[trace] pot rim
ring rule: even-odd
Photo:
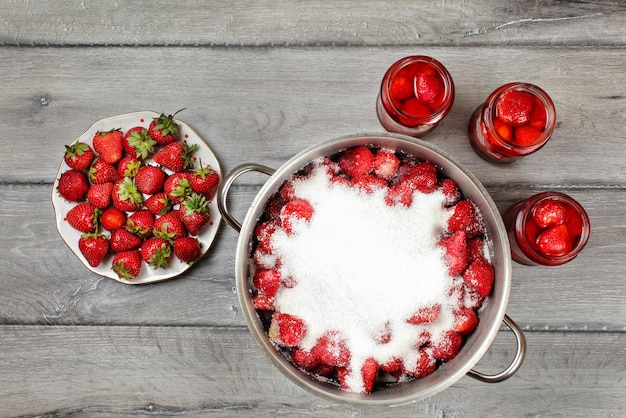
[[[408,404],[433,395],[445,389],[470,372],[472,368],[483,356],[495,338],[505,317],[511,285],[512,263],[507,233],[498,209],[485,188],[475,176],[446,152],[422,140],[398,134],[381,133],[346,135],[309,147],[294,156],[271,174],[253,199],[242,223],[236,250],[236,287],[239,300],[249,328],[255,339],[278,369],[292,381],[307,391],[333,401],[361,405],[379,405],[392,406]],[[481,309],[479,326],[467,339],[458,355],[450,361],[441,365],[437,371],[428,376],[368,394],[358,394],[345,391],[333,385],[321,382],[295,367],[269,340],[251,300],[249,274],[250,248],[255,226],[267,201],[289,176],[320,156],[329,155],[357,145],[370,145],[405,151],[423,160],[432,161],[446,176],[455,180],[465,196],[477,204],[486,224],[492,262],[496,271],[496,277],[493,290]]]

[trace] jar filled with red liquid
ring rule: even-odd
[[[454,86],[452,78],[448,71],[439,61],[427,56],[410,56],[399,60],[388,69],[383,78],[377,101],[377,114],[382,125],[388,131],[416,137],[425,135],[432,131],[449,112],[452,106],[454,98]]]
[[[509,163],[535,152],[545,145],[551,136],[556,124],[556,112],[554,104],[546,92],[537,86],[528,83],[514,82],[502,86],[492,92],[483,105],[479,106],[471,117],[468,129],[469,140],[476,153],[488,161],[500,163]]]
[[[527,265],[536,265],[555,266],[563,264],[574,259],[587,243],[590,232],[590,224],[588,216],[584,209],[578,202],[568,195],[557,192],[543,192],[515,204],[506,211],[503,218],[509,237],[512,257],[516,262]]]

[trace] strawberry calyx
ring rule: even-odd
[[[157,143],[148,134],[148,130],[144,128],[139,132],[135,130],[131,130],[127,139],[129,145],[134,148],[136,153],[136,157],[142,159],[146,159],[150,154],[154,152],[154,147]]]
[[[141,193],[137,188],[135,182],[130,178],[124,178],[123,180],[117,183],[117,191],[120,201],[128,201],[135,205],[141,205],[143,202],[143,197]]]

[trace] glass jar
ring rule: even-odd
[[[395,62],[387,71],[382,80],[376,107],[379,120],[387,131],[417,137],[429,134],[449,112],[454,100],[454,85],[451,75],[439,61],[427,56],[409,56]]]
[[[513,260],[521,264],[532,265],[556,266],[569,262],[577,256],[587,243],[590,233],[590,224],[588,215],[582,206],[573,198],[563,193],[551,191],[537,194],[513,205],[504,213],[503,218],[509,238]]]
[[[473,114],[469,122],[468,133],[469,140],[475,152],[486,160],[498,163],[509,163],[537,151],[546,144],[553,132],[556,124],[556,111],[553,102],[547,93],[539,87],[528,83],[514,82],[502,86],[492,92],[483,105],[479,106]]]

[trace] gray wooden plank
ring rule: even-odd
[[[262,45],[473,45],[581,45],[590,46],[623,44],[626,13],[621,2],[543,2],[537,3],[497,1],[449,2],[428,3],[405,1],[394,2],[345,0],[319,3],[300,2],[291,0],[269,1],[242,0],[226,2],[207,2],[192,0],[177,2],[175,6],[167,2],[144,3],[139,1],[117,3],[113,5],[100,2],[87,3],[76,0],[64,2],[35,2],[3,0],[0,4],[0,44],[11,45],[215,45],[219,46]]]
[[[243,162],[257,162],[277,167],[303,149],[342,135],[382,131],[373,108],[382,75],[390,64],[400,57],[416,53],[434,56],[448,66],[456,83],[456,100],[451,112],[427,140],[452,154],[488,185],[522,184],[588,186],[619,186],[626,182],[626,153],[622,139],[626,56],[616,49],[568,48],[561,49],[488,47],[352,48],[84,48],[3,48],[0,69],[4,81],[0,109],[4,117],[0,121],[0,174],[3,182],[53,182],[65,146],[100,118],[131,111],[149,109],[171,113],[186,106],[179,116],[199,132],[216,153],[226,171]],[[514,80],[532,82],[549,92],[556,104],[558,124],[552,139],[537,153],[511,165],[497,166],[481,160],[472,150],[467,140],[467,123],[472,112],[498,86]],[[164,89],[162,81],[168,79],[168,87]]]
[[[93,274],[82,265],[61,239],[53,222],[53,212],[49,199],[50,185],[1,185],[0,191],[0,235],[7,250],[0,253],[0,324],[23,324],[194,325],[241,326],[245,324],[234,289],[235,254],[237,235],[229,226],[223,225],[207,257],[179,278],[146,286],[128,286]],[[527,267],[514,263],[511,295],[507,311],[524,329],[579,330],[601,330],[624,331],[626,283],[623,279],[626,263],[623,256],[626,245],[626,229],[622,220],[626,218],[626,196],[622,189],[560,189],[582,202],[590,215],[592,227],[590,241],[578,258],[565,265],[557,267]],[[231,211],[241,220],[258,189],[256,185],[236,183],[231,195]],[[489,190],[502,212],[511,204],[544,189],[519,188],[494,189]],[[29,206],[28,211],[23,209],[25,199]]]
[[[496,384],[487,384],[465,377],[439,394],[410,405],[390,409],[357,407],[333,403],[310,394],[290,382],[269,362],[245,328],[169,327],[132,327],[0,326],[0,375],[0,416],[133,416],[137,415],[234,416],[385,416],[394,417],[417,416],[510,416],[514,404],[516,416],[560,415],[574,417],[618,416],[626,406],[625,370],[623,364],[626,347],[626,333],[547,332],[527,332],[528,352],[521,369],[507,381]],[[499,371],[510,362],[513,349],[510,332],[501,332],[475,369],[488,373]]]

